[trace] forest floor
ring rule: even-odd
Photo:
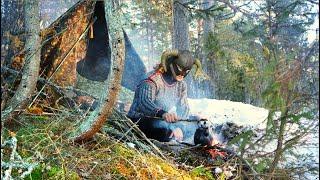
[[[128,124],[124,114],[116,110],[112,114],[108,119],[105,125],[100,132],[95,135],[93,139],[81,144],[76,144],[69,138],[80,118],[79,115],[70,109],[61,106],[50,113],[43,113],[41,109],[39,114],[36,108],[30,111],[29,109],[10,122],[6,123],[1,139],[2,143],[13,135],[18,139],[17,152],[27,162],[37,164],[30,175],[24,179],[227,179],[252,178],[255,173],[238,157],[234,155],[221,153],[215,149],[177,144],[164,144],[157,141],[148,141],[132,128],[130,123]],[[119,97],[119,101],[125,104],[132,101],[133,95],[130,91],[122,90]],[[22,173],[22,169],[15,169],[11,172],[15,178]],[[4,151],[6,160],[10,158],[7,151]],[[287,173],[281,173],[281,177],[285,176]]]
[[[213,175],[212,167],[205,167],[202,161],[195,159],[191,161],[187,158],[175,157],[171,152],[163,152],[166,157],[166,159],[152,153],[144,151],[127,145],[129,144],[112,136],[101,132],[96,134],[93,140],[82,144],[75,144],[68,139],[68,134],[72,129],[75,119],[67,113],[61,113],[48,116],[38,115],[22,114],[16,119],[6,125],[2,138],[7,139],[11,136],[15,136],[18,141],[17,151],[21,157],[29,162],[37,163],[36,167],[26,179],[216,179],[224,174]],[[17,169],[12,172],[13,175],[21,173],[21,170]]]

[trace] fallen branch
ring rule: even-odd
[[[128,118],[124,115],[116,110],[113,110],[114,114],[121,118],[118,119],[122,119],[127,124],[127,128],[131,129],[132,130],[138,135],[143,138],[143,140],[147,142],[152,148],[156,154],[160,155],[163,159],[167,160],[166,156],[162,153],[160,149],[140,130],[135,123],[134,123]]]
[[[29,163],[25,162],[17,152],[17,140],[15,136],[11,136],[10,139],[1,144],[1,179],[5,180],[9,180],[14,179],[11,174],[12,173],[12,169],[26,169],[26,171],[21,174],[19,178],[23,179],[24,178],[31,173],[33,169],[37,166],[37,163]],[[11,149],[10,158],[9,157],[9,162],[5,162],[4,159],[3,155],[4,156],[3,151],[6,147]]]

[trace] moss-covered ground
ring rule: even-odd
[[[165,160],[151,153],[141,151],[135,148],[129,147],[126,143],[119,141],[110,135],[102,133],[97,133],[93,140],[82,144],[75,144],[68,139],[68,133],[72,130],[74,122],[73,116],[59,115],[45,116],[21,115],[15,120],[5,126],[2,136],[3,140],[9,138],[9,134],[14,134],[18,140],[18,152],[22,157],[30,162],[37,162],[38,165],[26,179],[215,179],[211,172],[202,166],[189,166],[189,168],[182,167],[176,159],[170,156]]]

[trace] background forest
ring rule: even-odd
[[[233,141],[239,144],[238,154],[247,159],[261,179],[265,179],[273,177],[278,178],[285,174],[284,178],[315,179],[319,178],[319,161],[313,162],[312,154],[302,156],[296,153],[298,147],[308,147],[319,156],[319,142],[306,142],[309,137],[318,137],[319,131],[319,1],[314,0],[162,0],[118,0],[113,2],[118,5],[116,10],[121,16],[117,17],[147,69],[147,72],[152,71],[159,61],[163,50],[174,48],[191,50],[200,61],[208,78],[199,80],[189,75],[187,79],[188,84],[188,94],[190,98],[199,99],[204,98],[240,102],[268,109],[269,113],[263,137],[257,141],[252,141],[253,132],[249,130]],[[7,121],[7,116],[1,116],[1,156],[7,151],[4,147],[9,137],[17,136],[19,148],[17,150],[22,157],[38,164],[28,163],[13,173],[21,174],[20,169],[27,168],[26,178],[34,179],[47,177],[72,179],[93,178],[109,179],[125,177],[129,179],[134,177],[132,171],[141,178],[177,177],[177,176],[208,179],[222,178],[229,179],[224,175],[214,176],[201,166],[192,167],[190,171],[161,161],[162,173],[152,163],[156,164],[159,160],[149,155],[138,155],[115,139],[105,142],[106,134],[98,134],[98,144],[91,143],[77,146],[64,139],[63,131],[68,131],[68,124],[61,125],[63,119],[74,118],[66,109],[54,110],[55,116],[40,113],[41,116],[27,116],[35,112],[29,108],[26,113]],[[12,0],[3,0],[1,5],[1,111],[6,114],[9,105],[16,96],[17,77],[8,73],[8,69],[21,69],[16,62],[22,61],[21,52],[27,49],[25,30],[31,22],[25,21],[25,1]],[[33,6],[38,6],[39,18],[35,22],[39,28],[37,32],[47,27],[78,1],[74,0],[38,0]],[[275,151],[268,153],[250,150],[268,147],[270,142],[275,142]],[[144,175],[138,170],[132,170],[132,163],[137,163],[139,167],[149,166]],[[50,151],[44,147],[49,144],[54,144],[54,157],[49,156]],[[80,160],[74,160],[61,152],[70,152]],[[38,122],[47,122],[51,126],[38,127]],[[4,173],[6,167],[2,164],[1,177],[9,177]],[[96,164],[83,165],[91,157]],[[33,98],[41,88],[34,88],[32,92]],[[115,159],[104,164],[98,160],[103,159]],[[255,164],[249,156],[255,156],[257,161]],[[236,179],[241,178],[241,169]],[[107,165],[121,168],[113,169]],[[124,89],[129,95],[131,90]],[[77,163],[70,167],[69,163]],[[109,157],[103,153],[110,153]],[[105,168],[108,173],[103,173]]]

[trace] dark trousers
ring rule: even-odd
[[[174,129],[179,128],[182,130],[184,136],[184,140],[189,139],[188,141],[191,143],[190,141],[193,141],[193,136],[195,131],[197,127],[197,125],[196,121],[191,123],[189,122],[181,122],[171,123],[164,121],[166,120],[155,118],[131,118],[131,119],[134,123],[138,122],[137,125],[138,125],[140,130],[145,133],[145,135],[149,138],[155,139],[162,142],[167,142],[171,140],[170,136],[172,133]]]
[[[138,122],[137,124],[140,130],[149,138],[155,139],[162,142],[167,142],[171,140],[170,136],[172,132],[173,128],[171,124],[162,119],[150,118],[134,118],[130,119],[135,123]]]

